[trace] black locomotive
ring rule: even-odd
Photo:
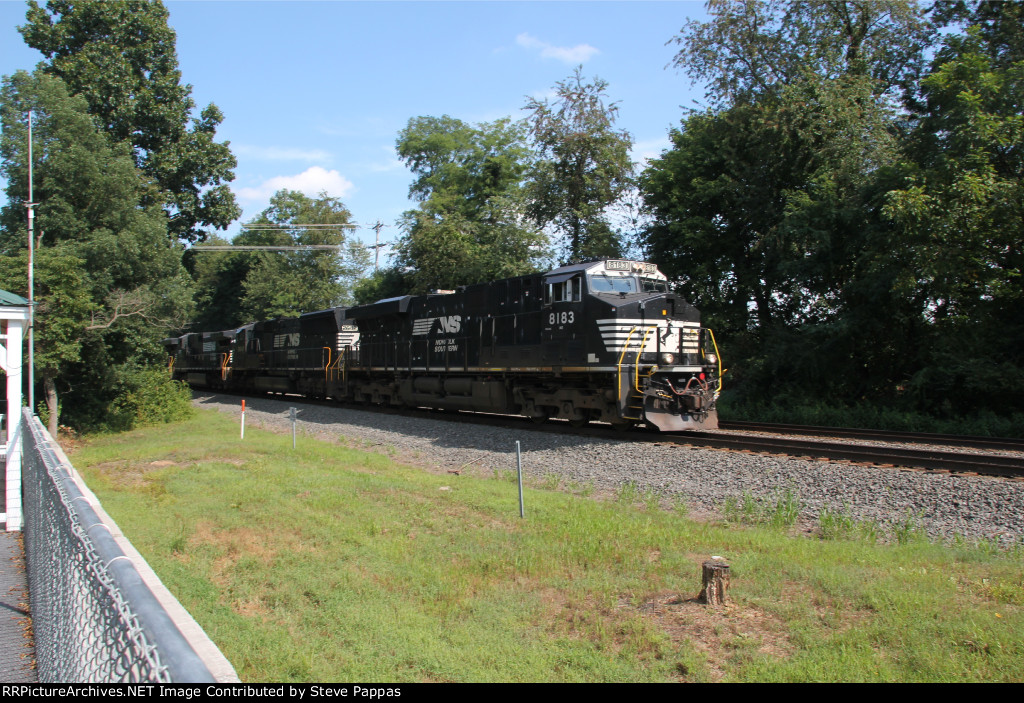
[[[607,260],[562,267],[546,273],[466,286],[423,296],[405,296],[356,307],[338,308],[253,323],[234,330],[188,334],[165,340],[173,376],[197,387],[249,393],[276,392],[367,403],[525,415],[539,421],[558,416],[578,425],[600,420],[622,428],[642,421],[661,430],[717,428],[716,401],[720,387],[720,367],[712,333],[700,326],[699,311],[668,289],[666,278],[653,263]]]

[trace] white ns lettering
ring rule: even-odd
[[[460,333],[461,327],[461,316],[458,315],[438,318],[443,331],[448,334]]]

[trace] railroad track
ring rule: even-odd
[[[841,460],[874,465],[886,465],[960,473],[980,474],[1019,478],[1024,478],[1024,457],[982,453],[968,453],[948,451],[935,447],[915,449],[900,447],[798,439],[790,437],[774,437],[706,432],[663,434],[664,439],[686,445],[756,452],[764,452],[816,459]]]
[[[839,428],[770,423],[730,421],[721,421],[719,425],[721,429],[748,432],[762,432],[829,437],[838,437],[876,441],[963,447],[1024,452],[1024,439],[956,435],[849,428]]]
[[[943,436],[781,425],[769,425],[761,423],[720,423],[721,430],[714,432],[700,432],[658,433],[644,430],[614,431],[605,426],[571,427],[567,422],[554,421],[538,424],[520,416],[507,416],[453,411],[441,412],[422,409],[404,409],[351,405],[346,407],[381,413],[418,416],[449,420],[469,421],[486,426],[518,427],[526,430],[564,434],[568,433],[604,439],[623,439],[719,449],[786,455],[791,457],[855,462],[860,464],[911,468],[956,473],[989,475],[1024,479],[1024,457],[993,454],[945,451],[940,447],[926,447],[918,449],[872,444],[858,444],[739,433],[743,431],[776,432],[791,432],[801,434],[816,434],[818,429],[829,435],[889,442],[909,440],[891,438],[914,436],[920,444],[922,437],[934,438]],[[331,401],[316,401],[298,396],[288,396],[281,399],[300,404],[338,406]],[[952,440],[985,440],[989,439],[949,436],[951,440],[941,443],[946,446],[957,445],[978,448],[975,444],[958,443]],[[1017,444],[1015,450],[1024,451],[1024,446]],[[1006,446],[990,447],[1005,450]]]

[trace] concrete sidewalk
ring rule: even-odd
[[[26,568],[21,532],[0,532],[0,681],[7,683],[34,683],[38,681],[33,643]]]

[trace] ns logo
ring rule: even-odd
[[[442,317],[437,318],[440,324],[442,331],[446,334],[455,334],[461,331],[461,315],[452,315],[454,316]]]
[[[443,334],[458,334],[461,330],[461,315],[448,316],[433,318],[425,318],[414,321],[413,328],[413,335],[428,335],[433,328],[433,325],[436,320],[440,325],[440,332]]]

